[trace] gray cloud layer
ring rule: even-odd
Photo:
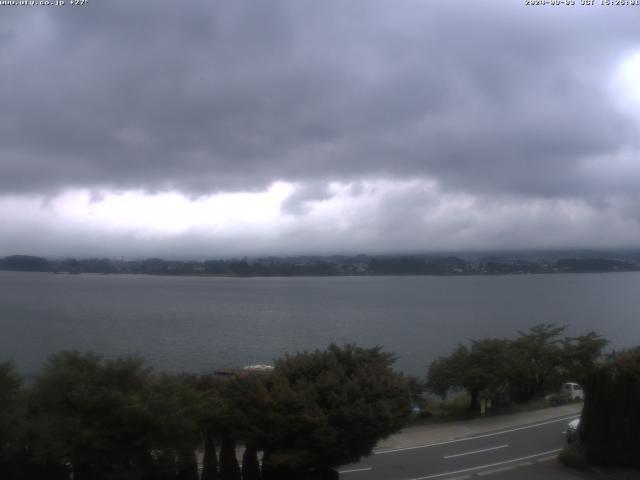
[[[0,64],[5,75],[0,95],[3,112],[0,127],[0,187],[5,191],[36,191],[71,186],[143,187],[150,189],[178,188],[188,192],[251,189],[278,179],[336,179],[386,175],[405,177],[429,174],[457,188],[487,188],[545,195],[598,190],[597,179],[582,176],[579,164],[587,157],[607,154],[635,141],[629,123],[611,108],[602,88],[622,52],[640,44],[636,10],[528,8],[513,2],[340,2],[138,2],[95,2],[85,8],[4,8],[1,29]]]
[[[49,194],[69,188],[175,190],[194,196],[222,191],[256,191],[278,180],[297,182],[302,187],[282,206],[287,213],[304,214],[310,201],[326,198],[326,182],[383,178],[435,180],[443,191],[464,192],[489,198],[580,199],[597,209],[610,208],[612,196],[627,206],[615,212],[634,218],[638,187],[638,125],[615,107],[608,85],[618,62],[640,46],[640,8],[527,7],[515,1],[302,1],[156,2],[111,0],[91,3],[85,8],[4,7],[0,19],[0,69],[4,75],[0,91],[0,195]]]

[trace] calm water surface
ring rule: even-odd
[[[160,370],[204,372],[216,368],[268,362],[284,353],[324,347],[330,342],[355,342],[364,346],[382,345],[398,355],[397,368],[412,374],[423,375],[429,362],[467,339],[491,336],[510,336],[537,323],[552,322],[568,325],[571,335],[596,330],[610,340],[615,349],[640,344],[640,273],[451,277],[327,277],[259,278],[175,277],[112,275],[64,275],[0,272],[0,359],[13,358],[22,373],[35,373],[48,354],[64,349],[92,350],[106,356],[140,353]]]

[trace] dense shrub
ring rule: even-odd
[[[603,365],[592,373],[585,384],[585,402],[579,432],[581,441],[584,446],[588,460],[596,465],[640,468],[640,347],[621,354],[614,360]]]

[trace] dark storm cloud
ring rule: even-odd
[[[50,193],[70,187],[161,190],[177,189],[191,196],[220,191],[257,190],[279,179],[305,184],[284,208],[301,213],[307,201],[326,194],[322,182],[379,178],[432,178],[451,191],[487,192],[546,197],[596,197],[636,188],[614,173],[603,183],[599,169],[584,169],[585,161],[606,163],[623,148],[635,148],[636,127],[613,107],[606,86],[618,61],[640,43],[635,9],[529,8],[514,2],[335,1],[129,2],[113,0],[78,8],[4,8],[0,22],[0,67],[4,73],[0,97],[0,193]]]

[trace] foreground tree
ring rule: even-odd
[[[70,466],[75,480],[126,479],[145,479],[151,476],[166,479],[180,478],[194,480],[198,477],[193,452],[199,439],[191,411],[196,398],[179,378],[166,375],[156,378],[140,358],[134,357],[111,360],[104,360],[92,354],[82,354],[75,352],[63,352],[51,357],[34,383],[30,397],[31,416],[35,441],[34,447],[40,460]]]
[[[163,374],[154,377],[147,387],[143,401],[149,415],[148,424],[150,428],[147,446],[153,452],[161,452],[170,465],[172,459],[175,466],[163,469],[154,464],[154,471],[162,470],[162,475],[171,475],[176,471],[176,478],[180,480],[198,480],[198,469],[195,451],[202,443],[198,422],[200,413],[199,394],[192,387],[185,376]]]
[[[563,340],[563,356],[562,365],[568,378],[574,379],[581,383],[585,383],[602,357],[602,352],[608,341],[593,331],[585,335],[576,337],[568,337]]]
[[[148,451],[142,447],[148,426],[146,422],[147,415],[139,401],[150,379],[150,371],[144,367],[141,359],[130,359],[114,361],[107,364],[95,355],[72,352],[63,352],[51,357],[35,382],[31,394],[31,411],[37,439],[36,447],[40,457],[70,465],[75,479],[99,478],[124,471],[133,478],[138,478],[136,471],[151,461]]]
[[[579,429],[580,443],[591,463],[598,465],[613,467],[631,467],[640,468],[640,346],[618,355],[614,360],[602,365],[590,373],[585,384],[585,401]]]
[[[221,441],[220,458],[220,474],[219,476],[220,480],[241,480],[241,473],[236,454],[236,440],[228,434],[224,434]]]
[[[607,342],[594,332],[578,337],[560,337],[566,328],[550,324],[541,324],[533,327],[528,332],[519,332],[517,339],[491,339],[473,340],[470,346],[460,345],[448,356],[439,357],[429,367],[426,383],[428,390],[443,397],[451,390],[464,389],[471,395],[469,408],[472,413],[480,413],[479,397],[483,396],[498,402],[526,402],[559,388],[561,382],[568,380],[582,381],[596,365]]]
[[[13,478],[17,476],[20,465],[19,453],[22,447],[23,435],[24,433],[21,428],[21,420],[24,421],[23,414],[20,408],[19,399],[21,391],[21,380],[16,373],[13,364],[9,362],[0,363],[0,478]]]
[[[203,433],[204,435],[204,442],[203,465],[201,480],[218,480],[218,463],[215,443],[214,432],[206,428]]]
[[[257,457],[258,449],[272,433],[268,430],[273,427],[265,421],[265,417],[274,409],[270,393],[267,388],[267,377],[259,374],[249,374],[226,379],[221,381],[219,385],[221,402],[220,413],[221,418],[220,427],[223,434],[223,446],[230,445],[225,452],[225,460],[223,465],[223,450],[221,450],[220,479],[238,480],[241,476],[243,480],[258,480],[260,476],[259,462]],[[235,447],[233,440],[244,446],[245,450],[243,456],[242,472],[240,472],[235,454]],[[233,452],[230,447],[234,445]]]
[[[257,448],[254,444],[246,445],[245,451],[243,455],[242,470],[242,480],[260,480],[261,476],[260,471],[260,467],[257,456]]]
[[[195,418],[203,447],[203,467],[201,480],[219,480],[219,463],[216,449],[222,427],[222,415],[221,411],[222,401],[220,393],[220,380],[209,373],[205,375],[188,375],[184,377],[185,383],[197,394]]]
[[[512,348],[509,360],[513,368],[512,373],[507,379],[511,396],[515,401],[526,402],[557,386],[559,369],[570,358],[564,354],[561,345],[562,341],[561,336],[567,327],[550,324],[540,324],[530,328],[528,332],[519,332],[519,337],[512,341]]]
[[[495,399],[505,386],[505,378],[510,376],[511,365],[509,361],[511,345],[507,340],[499,339],[485,339],[472,342],[470,349],[460,344],[450,356],[439,358],[431,364],[427,377],[427,387],[433,392],[443,397],[452,389],[465,389],[470,395],[469,411],[473,413],[480,412],[480,396]]]
[[[516,401],[525,402],[550,392],[559,391],[562,382],[569,380],[583,383],[597,365],[602,356],[602,351],[609,342],[593,331],[581,336],[561,338],[567,327],[559,327],[552,324],[543,324],[532,327],[527,333],[519,332],[520,336],[513,342],[513,350],[510,361],[512,366],[512,372],[508,379],[511,397]]]
[[[327,350],[287,356],[277,361],[273,375],[267,381],[270,405],[262,419],[264,457],[263,479],[320,478],[327,469],[355,461],[370,453],[378,441],[403,427],[410,417],[411,399],[406,379],[392,370],[393,357],[378,347],[367,349],[349,345],[342,347],[331,344]]]

